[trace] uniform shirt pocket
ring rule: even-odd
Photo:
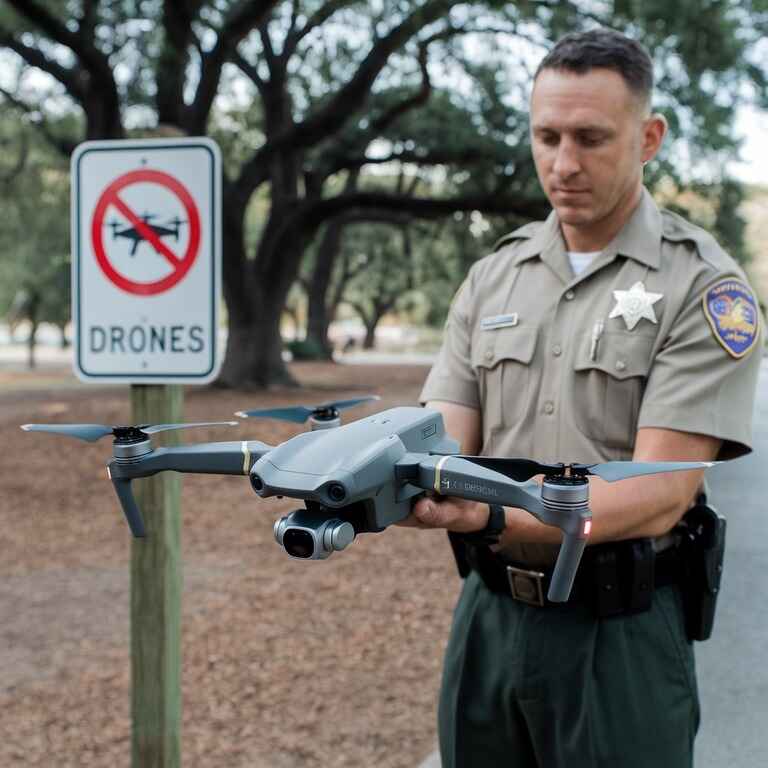
[[[622,448],[631,451],[635,441],[639,412],[646,381],[651,365],[651,356],[655,338],[626,331],[611,331],[603,335],[594,354],[591,334],[585,334],[579,338],[574,365],[574,385],[572,389],[574,421],[579,430],[587,437],[611,447]]]
[[[477,373],[483,416],[484,428],[486,432],[503,427],[510,427],[523,416],[529,396],[531,374],[530,369],[536,345],[537,330],[517,326],[481,332],[472,350],[472,364]]]

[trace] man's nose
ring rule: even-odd
[[[562,138],[558,146],[553,169],[554,173],[559,177],[565,179],[577,174],[580,170],[580,165],[578,149],[569,139]]]

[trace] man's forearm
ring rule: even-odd
[[[671,529],[687,509],[699,483],[702,473],[683,473],[691,476],[683,479],[682,474],[656,475],[630,479],[616,483],[609,483],[593,477],[590,482],[590,508],[594,519],[589,540],[590,544],[636,537],[654,537],[662,535]],[[559,543],[562,535],[559,528],[543,524],[526,511],[519,509],[507,509],[507,528],[500,538],[500,549],[514,542],[553,544]]]
[[[689,507],[703,481],[703,470],[645,475],[610,484],[595,477],[590,478],[590,507],[594,517],[589,543],[593,543],[631,538],[660,536],[672,529]],[[717,456],[721,441],[713,437],[659,428],[643,428],[638,431],[633,460],[641,462],[651,461],[689,460],[710,461]],[[533,543],[558,543],[561,537],[559,529],[544,525],[521,510],[510,510],[507,516],[508,528],[500,539],[501,546],[514,542]]]

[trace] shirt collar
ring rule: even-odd
[[[662,224],[661,214],[649,192],[643,187],[640,201],[625,225],[603,251],[600,262],[612,260],[615,255],[627,256],[653,269],[659,269],[661,254]],[[539,255],[546,262],[551,262],[558,267],[562,267],[567,258],[567,251],[556,213],[554,209],[533,236],[518,247],[515,262],[517,264]]]

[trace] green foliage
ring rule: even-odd
[[[154,127],[159,120],[174,121],[185,130],[209,132],[222,146],[230,214],[243,224],[243,246],[225,253],[229,317],[245,323],[256,287],[269,284],[281,298],[297,273],[301,248],[322,228],[323,218],[312,207],[345,196],[348,175],[361,172],[357,191],[382,193],[398,200],[379,211],[373,204],[323,209],[327,215],[371,216],[367,232],[359,222],[343,247],[365,254],[371,263],[349,288],[355,300],[373,309],[375,288],[424,294],[410,304],[437,323],[469,262],[486,252],[497,235],[522,223],[513,215],[479,215],[497,201],[528,202],[542,198],[528,147],[527,95],[536,63],[561,34],[604,24],[641,39],[654,57],[658,85],[655,104],[667,117],[671,130],[664,151],[647,171],[650,187],[671,178],[680,189],[716,184],[713,227],[736,255],[742,251],[737,186],[722,171],[735,152],[734,111],[747,101],[768,105],[763,42],[768,26],[767,0],[617,0],[611,3],[530,0],[451,3],[438,0],[277,0],[265,21],[248,15],[254,9],[272,6],[231,0],[92,0],[35,0],[66,26],[63,34],[26,16],[20,0],[0,5],[0,46],[5,47],[4,102],[17,103],[52,144],[73,143],[109,124],[98,108],[112,76],[119,101],[119,128],[127,135]],[[205,68],[221,39],[224,63],[212,108],[200,97]],[[2,236],[12,255],[20,252],[14,237],[19,204],[6,194],[2,204],[9,212]],[[418,214],[431,221],[418,226],[408,200],[450,200],[456,207]],[[376,64],[382,43],[403,23],[414,25]],[[396,231],[407,224],[411,245],[405,249]],[[65,218],[52,216],[44,228],[50,233]],[[383,217],[396,214],[398,226],[381,224]],[[359,93],[348,86],[359,80],[367,83]],[[32,243],[39,235],[24,233],[24,241]],[[375,71],[369,83],[364,76],[368,66]],[[41,252],[56,254],[52,243]]]
[[[0,217],[0,316],[4,316],[20,290],[33,297],[38,303],[38,320],[65,325],[70,313],[69,179],[67,163],[44,142],[11,110],[0,117],[0,133],[3,149],[0,165]]]
[[[285,344],[286,349],[290,352],[294,361],[305,361],[326,359],[327,357],[321,345],[312,338],[297,340],[291,340]]]

